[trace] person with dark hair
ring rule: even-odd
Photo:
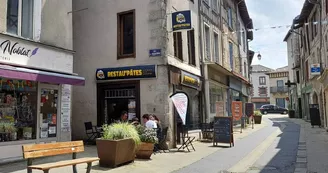
[[[158,125],[156,126],[161,129],[161,124],[159,119],[156,115],[152,114],[154,115],[151,115],[151,120],[156,121],[154,122]]]
[[[127,111],[122,111],[120,119],[120,122],[127,122],[128,120],[128,115]]]
[[[155,121],[153,121],[149,118],[151,118],[149,114],[145,114],[142,116],[143,120],[144,123],[147,128],[157,128],[157,123],[156,125]]]
[[[132,123],[130,124],[137,126],[140,124],[139,121],[140,120],[136,117],[135,117],[133,118],[132,119]]]

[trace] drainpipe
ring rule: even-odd
[[[205,73],[205,65],[203,57],[203,46],[202,41],[203,37],[202,27],[201,12],[202,0],[198,0],[198,15],[199,21],[198,19],[199,29],[199,43],[200,51],[199,56],[200,54],[200,58],[201,66],[200,64],[201,72],[203,77],[202,78],[202,88],[201,93],[202,95],[201,99],[203,104],[203,106],[201,106],[201,111],[204,116],[202,118],[202,122],[206,122],[207,117],[208,113],[208,111],[206,108],[207,106],[205,88],[206,85],[205,84],[206,80],[204,75]]]

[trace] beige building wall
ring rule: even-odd
[[[172,87],[170,87],[168,76],[168,64],[179,68],[196,75],[200,75],[198,45],[197,1],[193,3],[189,1],[181,1],[179,0],[169,1],[164,5],[162,0],[156,1],[143,0],[133,1],[129,0],[109,1],[95,1],[73,0],[73,9],[77,10],[79,9],[88,8],[87,10],[76,13],[73,20],[74,34],[74,50],[76,51],[74,59],[74,69],[78,73],[86,78],[86,85],[83,87],[74,87],[73,100],[74,98],[73,111],[73,139],[80,139],[84,137],[84,122],[88,121],[92,121],[93,125],[97,123],[97,91],[95,74],[97,68],[104,68],[130,66],[152,64],[156,64],[158,72],[156,79],[140,79],[140,115],[147,113],[154,113],[159,117],[164,125],[172,128],[170,122],[172,122],[172,105],[170,102],[169,97],[172,92]],[[171,27],[171,19],[169,14],[178,10],[186,10],[191,8],[192,26],[195,30],[196,67],[190,66],[188,62],[187,31],[182,31],[183,49],[183,62],[174,57],[173,48],[173,35]],[[117,14],[121,12],[127,11],[135,9],[136,47],[136,58],[117,59]],[[162,48],[162,57],[149,57],[149,49]]]

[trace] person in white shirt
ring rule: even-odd
[[[155,121],[151,120],[150,121],[150,116],[148,114],[144,114],[142,117],[143,119],[144,125],[145,123],[146,128],[157,128],[157,125]]]

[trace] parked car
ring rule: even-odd
[[[288,109],[275,105],[269,104],[267,105],[262,105],[260,109],[260,111],[262,114],[273,113],[287,114],[288,113]]]

